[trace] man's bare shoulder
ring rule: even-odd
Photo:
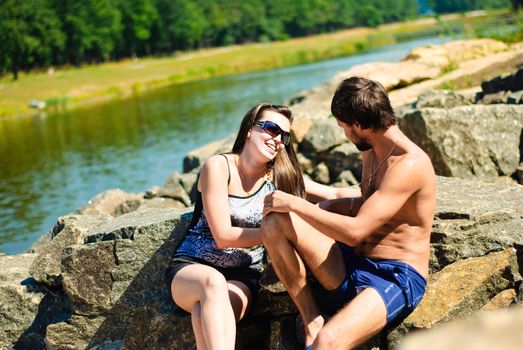
[[[417,147],[405,153],[396,160],[391,168],[391,176],[402,178],[404,183],[412,187],[422,187],[434,184],[435,182],[435,172],[431,160],[427,154]]]

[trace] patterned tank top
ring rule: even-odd
[[[174,257],[189,257],[204,261],[210,265],[227,268],[249,267],[260,271],[263,267],[264,249],[261,245],[248,248],[228,248],[222,249],[218,248],[215,242],[206,219],[204,210],[202,208],[200,217],[196,223],[189,228],[182,242],[175,252]],[[274,184],[270,181],[266,180],[254,194],[245,197],[229,195],[228,198],[231,220],[231,224],[236,227],[253,228],[259,228],[263,214],[263,204],[265,196],[274,191]],[[201,201],[201,193],[198,193],[198,197]]]

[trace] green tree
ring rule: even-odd
[[[172,0],[177,10],[177,15],[167,28],[171,38],[176,43],[176,47],[182,49],[191,49],[200,46],[201,39],[207,25],[206,19],[202,10],[198,4],[184,0]]]
[[[67,63],[79,65],[86,61],[90,62],[108,61],[113,55],[117,40],[121,36],[122,30],[120,12],[112,0],[78,0],[74,1],[62,0],[55,0],[55,8],[61,18],[63,30],[67,37],[67,43],[65,53],[65,59]]]
[[[60,53],[64,46],[66,36],[60,31],[59,21],[56,15],[51,9],[47,0],[25,0],[21,2],[14,0],[5,0],[0,2],[0,38],[2,38],[2,46],[0,50],[0,71],[3,75],[7,70],[13,72],[13,77],[16,81],[20,69],[28,70],[35,67],[44,67],[49,65]]]
[[[154,25],[158,18],[158,12],[152,0],[119,0],[119,8],[122,15],[123,31],[123,37],[120,43],[120,50],[123,55],[128,55],[135,57],[140,53],[150,54],[150,43],[147,41],[150,39]]]

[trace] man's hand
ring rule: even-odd
[[[264,200],[264,215],[265,215],[271,212],[279,212],[284,213],[292,211],[292,203],[300,198],[287,193],[277,190],[267,195]]]

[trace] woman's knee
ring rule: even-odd
[[[207,274],[204,278],[202,282],[202,292],[204,297],[212,297],[219,296],[228,295],[228,285],[225,276],[218,271],[212,271]]]

